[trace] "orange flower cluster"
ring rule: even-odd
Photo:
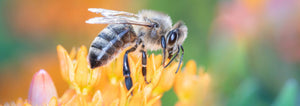
[[[30,89],[29,94],[34,96],[29,96],[28,100],[19,99],[16,103],[10,103],[13,104],[36,105],[84,105],[95,106],[93,105],[107,106],[114,105],[123,106],[127,105],[132,106],[141,105],[146,106],[159,105],[161,104],[160,99],[162,97],[163,93],[169,90],[174,86],[175,91],[179,99],[178,105],[196,105],[199,98],[198,92],[199,90],[204,91],[199,93],[204,93],[209,89],[210,79],[209,75],[202,72],[199,77],[196,73],[196,63],[193,61],[188,62],[184,72],[175,74],[175,72],[179,63],[177,62],[172,63],[169,67],[165,68],[161,65],[162,58],[161,54],[156,56],[153,54],[148,57],[147,62],[147,79],[151,83],[146,84],[142,75],[141,69],[142,67],[141,62],[141,58],[137,55],[133,53],[129,55],[129,62],[133,83],[133,87],[129,91],[125,88],[124,79],[122,72],[122,63],[124,52],[119,55],[116,59],[107,65],[96,69],[90,69],[87,60],[87,49],[84,45],[77,50],[73,49],[69,54],[60,44],[57,48],[58,55],[61,67],[61,72],[63,79],[69,83],[70,88],[58,99],[55,87],[49,75],[43,70],[39,71],[33,78],[31,87],[36,89]],[[201,99],[205,98],[204,94],[200,94]],[[49,97],[40,98],[45,95]],[[35,82],[41,82],[39,83],[33,83]],[[42,87],[48,87],[46,89]]]
[[[198,105],[209,106],[213,105],[213,96],[211,90],[211,78],[209,74],[203,71],[205,70],[201,67],[198,72],[200,73],[197,76],[197,67],[195,61],[189,61],[186,65],[186,66],[183,72],[178,75],[175,80],[174,88],[175,92],[177,95],[179,100],[176,105],[177,106],[193,106]]]

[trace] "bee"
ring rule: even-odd
[[[93,24],[108,24],[108,26],[101,31],[98,35],[92,42],[89,51],[88,56],[90,67],[93,68],[99,67],[105,65],[111,61],[123,50],[128,47],[132,47],[125,52],[123,60],[123,75],[125,78],[125,84],[128,91],[132,86],[132,80],[130,76],[130,71],[128,59],[128,54],[135,51],[139,51],[142,55],[142,72],[145,82],[148,83],[146,76],[146,72],[147,58],[146,50],[157,50],[162,49],[163,53],[163,59],[162,63],[164,67],[167,67],[174,59],[178,57],[180,50],[182,51],[179,64],[176,73],[177,73],[182,61],[184,50],[182,45],[187,36],[187,27],[182,21],[178,21],[177,23],[172,26],[172,22],[170,17],[166,14],[155,11],[149,10],[143,10],[136,14],[130,13],[128,12],[111,10],[98,8],[89,8],[88,11],[96,13],[101,13],[102,17],[95,17],[90,19],[86,21],[86,23]],[[165,62],[167,55],[170,60],[166,66]]]

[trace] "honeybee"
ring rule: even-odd
[[[132,80],[130,76],[130,71],[128,59],[128,54],[135,51],[138,51],[142,53],[142,73],[144,77],[145,82],[149,83],[146,79],[146,71],[147,57],[146,50],[157,50],[162,49],[163,53],[163,59],[162,63],[164,67],[167,67],[174,59],[178,57],[180,50],[182,51],[179,64],[176,73],[177,73],[183,58],[184,50],[182,45],[187,36],[187,27],[182,21],[178,21],[177,23],[172,26],[171,18],[167,15],[162,13],[150,10],[143,10],[136,14],[131,13],[122,11],[117,11],[98,8],[89,8],[89,12],[100,13],[103,17],[98,17],[92,18],[86,21],[86,23],[93,24],[110,24],[101,31],[91,44],[89,51],[88,57],[91,69],[105,65],[115,58],[122,50],[130,46],[133,46],[126,51],[123,60],[123,75],[125,78],[125,84],[128,91],[132,86]],[[166,55],[170,60],[166,66],[165,63]]]

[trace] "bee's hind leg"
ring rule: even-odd
[[[135,46],[127,50],[124,56],[123,63],[123,75],[125,78],[125,83],[127,90],[130,90],[132,88],[133,82],[132,84],[132,79],[130,75],[130,69],[128,59],[128,53],[135,51],[137,47],[137,45],[135,45]]]

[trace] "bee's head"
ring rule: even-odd
[[[143,21],[144,21],[148,22],[152,24],[151,26],[147,28],[148,33],[148,35],[149,33],[152,38],[158,38],[158,40],[160,36],[164,36],[172,27],[172,22],[171,18],[167,15],[163,13],[155,11],[148,10],[144,10],[139,13],[143,19]],[[150,31],[149,29],[150,27]]]
[[[178,49],[178,47],[182,45],[187,36],[187,27],[182,21],[178,21],[173,27],[167,34],[166,37],[166,42],[167,48],[169,55],[169,59]]]
[[[172,28],[171,19],[170,20],[169,16],[164,16],[166,17],[161,16],[157,18],[152,18],[151,21],[152,25],[151,32],[151,36],[156,36],[158,37],[163,36]]]

